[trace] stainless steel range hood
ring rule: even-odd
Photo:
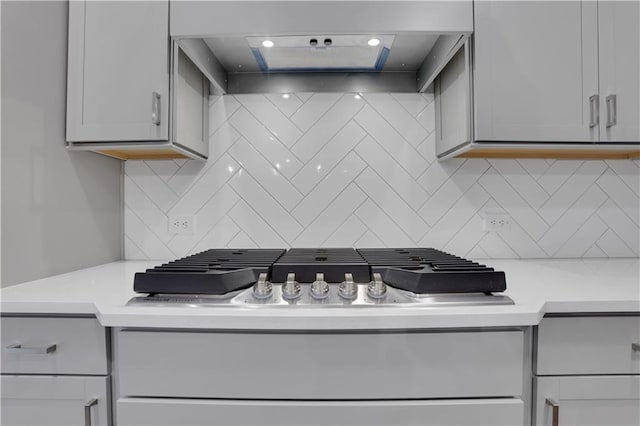
[[[439,72],[472,33],[472,1],[236,1],[183,1],[170,3],[171,11],[170,33],[190,58],[214,83],[214,89],[219,93],[315,91],[425,91]]]
[[[374,72],[383,70],[395,37],[391,35],[376,36],[358,35],[315,35],[276,36],[270,37],[261,36],[246,37],[245,39],[256,61],[259,71],[268,73],[279,72],[309,72],[342,71]]]

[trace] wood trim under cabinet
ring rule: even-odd
[[[168,149],[146,150],[132,150],[129,149],[125,150],[96,150],[95,152],[123,160],[154,160],[177,159],[189,159],[189,157],[178,152]]]
[[[640,158],[640,149],[636,148],[629,148],[628,150],[594,149],[584,149],[524,148],[480,147],[474,147],[469,150],[454,157],[461,158],[543,158],[566,159],[621,159]]]

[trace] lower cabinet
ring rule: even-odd
[[[4,316],[0,319],[1,339],[0,365],[1,403],[0,425],[5,426],[16,426],[20,425],[83,426],[109,425],[111,421],[110,377],[107,350],[108,346],[106,331],[94,317],[85,318]]]
[[[309,425],[316,426],[412,425],[433,426],[521,426],[528,422],[529,396],[528,366],[525,362],[528,343],[523,328],[502,329],[376,332],[286,332],[189,330],[119,329],[114,334],[115,361],[118,378],[116,414],[118,426],[207,425],[244,426],[256,425],[289,426]]]
[[[523,389],[523,370],[524,336],[521,330],[486,331],[367,333],[290,333],[183,331],[157,331],[124,329],[118,333],[117,358],[120,396],[129,396],[267,400],[387,400],[520,397]]]
[[[109,424],[109,390],[107,377],[41,376],[18,376],[6,375],[1,377],[2,399],[0,422],[3,426],[34,426],[39,425],[58,426],[105,426]]]
[[[602,315],[598,316],[578,315],[546,316],[536,329],[536,340],[533,414],[534,426],[636,426],[640,424],[640,314],[628,315]]]
[[[535,411],[536,425],[563,426],[636,426],[640,424],[640,376],[577,376],[575,377],[539,377],[535,379],[534,384],[536,390]]]
[[[298,426],[302,425],[317,426],[389,426],[429,425],[448,426],[510,426],[523,424],[524,403],[519,399],[446,400],[426,401],[318,401],[311,402],[299,401],[254,401],[124,398],[117,401],[118,426],[199,426],[204,425],[219,426]]]

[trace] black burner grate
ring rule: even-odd
[[[323,273],[326,282],[341,282],[345,280],[345,273],[352,273],[355,282],[369,282],[371,278],[369,265],[355,249],[347,248],[293,248],[281,257],[272,267],[271,281],[276,282],[284,282],[289,273],[294,273],[298,282],[309,283],[315,281],[316,273]]]
[[[431,293],[442,293],[501,292],[506,290],[505,272],[497,271],[484,265],[431,248],[398,248],[396,249],[358,249],[358,251],[371,267],[373,273],[381,273],[383,279],[388,285],[420,294]]]
[[[223,294],[254,285],[260,273],[268,273],[272,264],[286,252],[282,249],[244,249],[240,250],[224,249],[212,249],[158,266],[143,273],[136,273],[134,280],[134,291],[144,293],[201,294]]]
[[[257,281],[260,273],[267,273],[270,281],[276,283],[285,283],[288,274],[293,273],[299,283],[310,283],[316,280],[316,273],[323,273],[326,282],[339,283],[345,280],[345,274],[350,273],[357,284],[371,282],[372,273],[380,273],[384,282],[390,286],[420,294],[443,293],[501,292],[506,290],[505,274],[478,263],[431,248],[383,249],[319,248],[295,248],[288,251],[281,249],[250,249],[244,250],[212,249],[135,274],[134,291],[141,293],[196,294],[220,295],[249,287]]]

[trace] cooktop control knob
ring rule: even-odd
[[[370,297],[375,299],[379,299],[383,298],[386,294],[387,290],[387,286],[383,281],[380,273],[373,273],[373,281],[370,282],[367,289],[367,292]]]
[[[324,279],[324,273],[316,273],[316,279],[311,285],[310,289],[310,293],[312,298],[318,300],[326,299],[328,297],[330,289],[328,284]]]
[[[267,273],[260,273],[258,281],[254,284],[253,289],[253,296],[258,299],[265,299],[271,297],[272,293],[272,284],[267,281]]]
[[[342,298],[350,300],[354,300],[357,296],[357,292],[358,288],[356,283],[354,282],[353,277],[351,273],[345,273],[345,281],[340,284],[339,289],[339,294]]]
[[[282,297],[287,300],[292,300],[296,299],[300,296],[301,292],[301,288],[299,283],[295,279],[295,274],[290,272],[287,276],[287,280],[282,286]]]

